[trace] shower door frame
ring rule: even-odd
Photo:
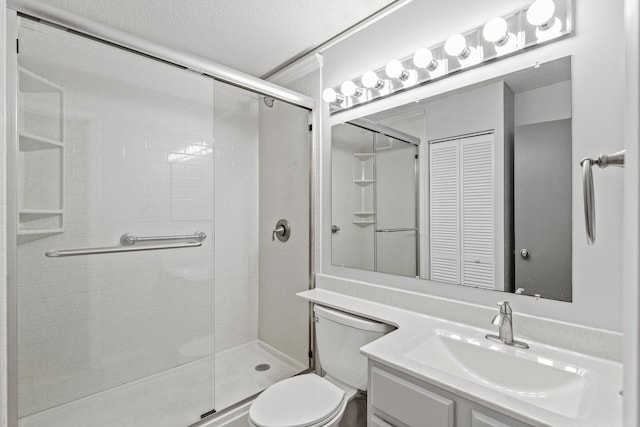
[[[309,152],[308,175],[309,182],[308,205],[309,215],[308,244],[309,276],[308,290],[315,288],[314,225],[314,174],[316,135],[313,130],[318,128],[319,116],[315,99],[197,56],[183,53],[137,37],[42,3],[30,0],[8,0],[6,12],[6,73],[5,80],[7,121],[6,126],[6,202],[7,233],[6,238],[7,276],[6,303],[7,332],[7,427],[18,427],[17,328],[17,291],[16,287],[17,271],[17,195],[18,91],[17,82],[18,60],[18,21],[20,17],[36,20],[74,33],[80,37],[85,37],[189,71],[197,73],[231,85],[308,110],[309,133],[307,141]],[[315,334],[311,304],[309,304],[308,324],[309,334],[309,363],[306,372],[315,371]],[[222,414],[253,398],[251,397],[216,414]]]

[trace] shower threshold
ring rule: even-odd
[[[172,427],[188,425],[200,419],[200,415],[214,409],[219,412],[283,379],[304,371],[307,367],[263,342],[256,340],[179,367],[157,374],[21,418],[18,427]],[[267,363],[271,367],[264,371],[257,371],[254,366]]]

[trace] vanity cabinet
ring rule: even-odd
[[[532,427],[531,425],[521,422],[435,386],[411,377],[386,366],[370,361],[369,366],[369,383],[367,408],[368,414],[368,425],[375,427]]]

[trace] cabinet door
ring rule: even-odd
[[[473,410],[471,414],[471,427],[510,427],[510,425],[504,423],[494,418],[479,412]]]
[[[394,427],[394,426],[384,421],[376,416],[372,416],[370,420],[369,425],[371,427]]]
[[[431,280],[440,282],[457,284],[461,284],[460,259],[460,235],[459,176],[459,140],[453,140],[430,144],[430,164],[429,168],[430,178],[430,226]]]
[[[463,285],[488,288],[494,288],[495,240],[495,208],[493,134],[489,134],[460,139],[461,189],[461,211],[462,280]]]
[[[370,397],[370,403],[373,409],[372,420],[375,415],[388,419],[393,419],[409,427],[454,427],[454,401],[425,389],[419,386],[373,366],[371,372],[371,381],[369,389]]]

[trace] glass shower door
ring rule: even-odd
[[[376,235],[376,271],[413,277],[418,277],[417,267],[419,260],[417,214],[417,192],[418,174],[417,159],[418,149],[416,145],[382,134],[378,134],[376,148],[376,210],[377,214]]]
[[[174,426],[191,424],[214,408],[214,161],[213,150],[214,80],[178,68],[25,19],[20,19],[18,66],[18,123],[15,161],[17,283],[18,406],[19,426]],[[45,252],[92,248],[136,248],[146,245],[160,245],[168,249],[57,257],[46,257]],[[189,236],[202,231],[207,237],[199,246],[194,238],[121,244],[121,236],[128,232],[138,237]]]

